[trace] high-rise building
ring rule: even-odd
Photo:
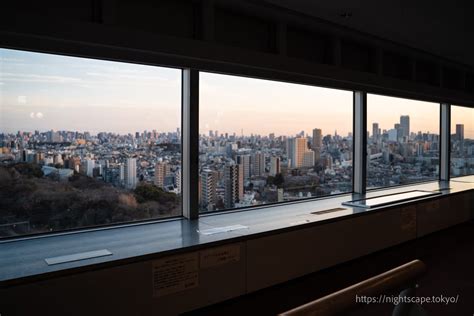
[[[228,158],[231,158],[233,154],[233,152],[237,150],[238,149],[238,145],[235,143],[230,143],[226,145],[226,154]]]
[[[178,168],[175,172],[175,182],[178,195],[179,194],[181,194],[182,186],[181,187],[182,180],[181,173],[181,169]]]
[[[322,146],[322,130],[317,128],[315,128],[314,130],[313,128],[313,132],[312,147],[314,149],[323,147]]]
[[[123,187],[125,184],[125,167],[123,163],[120,163],[118,168],[119,170],[118,184],[119,182]]]
[[[400,121],[401,135],[398,136],[400,137],[409,136],[410,134],[410,119],[408,115],[404,115],[400,116]]]
[[[164,188],[165,186],[165,179],[170,173],[170,166],[168,163],[164,162],[157,162],[155,166],[155,170],[154,183],[157,187]]]
[[[456,124],[456,140],[461,141],[465,140],[464,139],[464,124]]]
[[[243,166],[239,164],[231,164],[226,165],[224,169],[225,194],[224,199],[224,204],[226,208],[231,208],[235,207],[235,203],[238,203],[243,197],[243,179],[244,181],[243,172]]]
[[[333,160],[331,156],[329,155],[328,154],[325,158],[324,163],[325,168],[328,169],[332,169],[333,165]]]
[[[314,167],[315,163],[315,152],[311,150],[307,150],[309,151],[304,152],[303,156],[303,160],[302,167],[307,167],[309,168]]]
[[[391,141],[395,141],[393,142],[397,141],[398,137],[398,130],[394,128],[395,129],[392,129],[388,130],[388,140]]]
[[[302,137],[298,137],[294,138],[288,138],[287,143],[287,148],[288,156],[290,160],[290,167],[293,168],[298,168],[303,167],[304,155],[304,153],[308,151],[307,146],[307,139]]]
[[[126,188],[129,189],[135,189],[137,185],[137,163],[136,158],[128,158],[125,160],[124,171],[124,183]]]
[[[89,177],[93,177],[93,170],[95,166],[95,161],[89,158],[87,158],[81,162],[81,172],[87,176]]]
[[[271,157],[270,162],[270,173],[268,173],[272,176],[275,176],[276,174],[281,173],[280,160],[280,158],[278,157]]]
[[[53,131],[55,130],[51,130],[47,132],[47,141],[50,142],[60,142],[61,140],[61,138],[58,132]]]
[[[252,156],[252,163],[251,170],[252,175],[257,176],[263,176],[265,172],[265,155],[259,151]]]
[[[251,172],[250,155],[246,154],[247,155],[239,155],[235,158],[237,158],[237,164],[241,165],[243,169],[243,176],[245,180],[248,180],[250,178],[251,174]]]
[[[377,123],[373,123],[372,130],[372,134],[373,140],[377,140],[379,137],[379,124]]]
[[[203,209],[209,210],[213,210],[217,201],[217,193],[216,189],[217,183],[217,172],[209,169],[205,169],[201,172],[200,183],[200,202]]]
[[[315,148],[317,149],[314,149],[315,160],[315,164],[320,162],[321,150],[320,148]]]

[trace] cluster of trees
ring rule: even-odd
[[[39,165],[27,163],[19,163],[0,167],[0,224],[6,224],[28,221],[29,232],[17,232],[13,227],[8,230],[8,225],[4,225],[0,232],[0,236],[11,235],[23,233],[34,233],[124,222],[180,215],[181,210],[180,197],[172,193],[165,192],[151,184],[140,185],[133,191],[117,188],[108,184],[80,174],[75,174],[66,182],[60,182],[44,176]]]
[[[280,189],[285,181],[285,180],[282,174],[280,173],[279,173],[274,176],[268,176],[267,179],[267,185],[274,185],[278,187]]]

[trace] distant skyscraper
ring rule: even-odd
[[[216,190],[217,182],[217,172],[209,169],[204,169],[201,173],[201,179],[200,202],[202,207],[207,210],[213,210],[217,201],[217,194]]]
[[[268,173],[272,176],[275,176],[276,174],[281,173],[280,160],[280,158],[278,157],[271,157],[270,162],[270,173]]]
[[[224,199],[224,203],[226,208],[231,208],[235,207],[235,203],[239,202],[243,197],[243,169],[242,165],[236,164],[227,164],[224,169],[225,193]]]
[[[408,115],[404,115],[400,116],[400,127],[402,130],[401,136],[400,134],[399,137],[408,136],[410,135],[410,119]]]
[[[125,187],[128,189],[135,189],[137,185],[137,169],[136,158],[128,158],[125,160],[124,173],[124,177]]]
[[[252,157],[252,175],[257,176],[263,176],[265,172],[265,156],[263,153],[259,152],[257,153],[255,153]]]
[[[291,164],[290,163],[291,168],[299,168],[303,166],[304,157],[304,153],[308,151],[307,148],[307,139],[302,137],[298,137],[296,138],[289,138],[287,141],[287,146],[288,156],[290,160]]]
[[[226,145],[226,154],[228,158],[231,158],[233,154],[233,152],[237,150],[238,149],[238,145],[234,143],[230,143]]]
[[[388,130],[388,140],[391,141],[395,141],[393,142],[397,141],[398,137],[398,130],[396,129],[392,129]]]
[[[165,184],[165,179],[170,173],[170,166],[168,163],[164,162],[157,162],[155,166],[155,170],[154,183],[157,187],[164,188]]]
[[[312,147],[314,149],[323,147],[322,146],[322,130],[317,128],[315,128],[314,130],[313,128],[313,132]]]
[[[59,142],[61,141],[59,133],[54,131],[55,130],[51,130],[47,132],[47,138],[48,142]]]
[[[329,155],[328,154],[325,158],[324,162],[324,166],[328,169],[332,169],[333,161],[331,156]]]
[[[379,136],[378,134],[379,132],[379,124],[377,123],[373,123],[372,132],[372,136],[374,140],[377,140]]]
[[[243,169],[243,176],[245,180],[248,180],[250,178],[251,174],[250,155],[238,155],[237,158],[237,164],[241,165]]]
[[[306,167],[310,168],[314,166],[315,164],[315,152],[311,150],[307,150],[309,151],[304,152],[303,156],[303,160],[302,167]]]
[[[464,124],[456,124],[456,140],[461,141],[465,140],[464,139]]]

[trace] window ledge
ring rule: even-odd
[[[440,191],[441,195],[432,196],[371,209],[365,209],[341,206],[341,203],[352,199],[365,197],[356,194],[348,194],[311,201],[304,201],[281,205],[262,207],[249,211],[238,211],[205,215],[196,220],[181,219],[106,229],[45,236],[38,238],[30,238],[0,242],[0,287],[6,287],[18,284],[85,271],[98,269],[158,258],[167,255],[231,242],[242,241],[262,235],[266,235],[339,220],[368,213],[386,210],[397,206],[416,203],[421,200],[437,199],[444,196],[474,190],[474,175],[455,178],[450,181],[437,181],[369,191],[365,196],[372,197],[414,190]],[[48,265],[44,259],[49,258],[94,251],[108,249],[113,254],[111,255],[53,265]],[[246,228],[215,234],[201,234],[203,230],[222,227],[241,224]],[[310,213],[339,207],[343,210],[315,215]]]

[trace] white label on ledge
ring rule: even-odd
[[[207,268],[224,264],[234,262],[240,261],[240,244],[231,245],[213,248],[208,250],[200,251],[200,264],[201,268]]]
[[[297,221],[293,222],[291,222],[288,224],[292,226],[306,224],[311,222],[311,220],[310,219],[306,219],[304,220]]]
[[[153,279],[153,295],[157,297],[178,292],[192,288],[197,287],[199,279],[198,252],[193,253],[169,257],[153,261],[152,265]]]
[[[203,235],[210,235],[227,232],[243,229],[248,229],[248,226],[240,225],[230,225],[232,226],[227,226],[214,228],[202,230],[198,230],[199,233]]]

